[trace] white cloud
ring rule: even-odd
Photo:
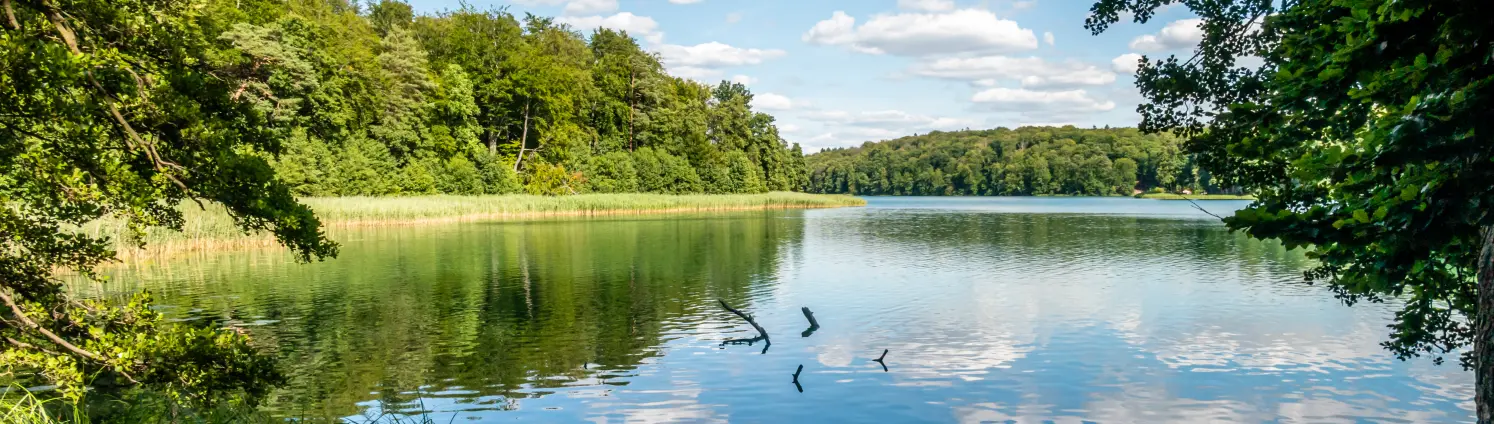
[[[994,87],[1004,80],[1016,80],[1025,88],[1058,88],[1105,85],[1116,81],[1116,74],[1096,66],[1077,62],[1055,63],[1036,57],[984,56],[980,57],[965,57],[945,58],[919,64],[910,69],[911,74],[928,77],[969,81],[978,86]]]
[[[966,9],[942,13],[905,13],[876,15],[857,28],[855,18],[837,10],[830,19],[819,22],[803,35],[802,40],[815,44],[844,46],[864,53],[912,56],[980,52],[1009,52],[1037,48],[1038,41],[1032,30],[1020,28],[1015,21],[1000,19],[988,10]]]
[[[667,69],[670,75],[682,78],[695,80],[713,85],[718,82],[723,74],[722,70],[688,66],[672,66]]]
[[[1016,11],[1021,11],[1030,9],[1036,6],[1036,1],[1028,0],[1022,1],[1017,1],[1012,4],[1012,9]]]
[[[741,84],[746,85],[750,85],[756,82],[758,80],[752,76],[738,74],[731,77],[730,81]]]
[[[1167,25],[1157,34],[1149,34],[1140,36],[1132,40],[1129,45],[1131,49],[1146,52],[1157,52],[1190,48],[1202,41],[1203,32],[1201,28],[1202,20],[1194,18],[1175,21]]]
[[[1024,112],[1049,112],[1066,113],[1099,112],[1112,110],[1115,106],[1114,102],[1094,99],[1084,90],[1051,91],[1036,91],[1024,89],[993,88],[976,93],[972,98],[973,102],[979,103],[992,110]]]
[[[1055,42],[1054,36],[1052,32],[1043,32],[1043,40],[1048,46],[1053,46]]]
[[[800,126],[793,124],[778,124],[777,127],[781,134],[789,134],[796,133],[802,130]]]
[[[652,43],[662,42],[664,34],[660,32],[656,21],[649,17],[635,15],[629,12],[622,12],[609,16],[564,16],[557,18],[558,22],[568,24],[577,29],[583,31],[602,27],[626,32],[632,36],[640,38]]]
[[[925,11],[936,12],[949,11],[954,9],[955,5],[952,0],[898,0],[898,7],[902,9],[918,11]]]
[[[1139,64],[1139,60],[1143,57],[1139,54],[1133,53],[1127,53],[1116,57],[1111,61],[1112,67],[1115,71],[1128,74],[1133,74],[1137,72]]]
[[[672,45],[663,45],[658,47],[657,51],[665,63],[671,66],[685,66],[713,68],[731,66],[753,65],[761,63],[766,60],[784,56],[786,52],[782,50],[772,49],[740,48],[717,42],[710,42],[692,46]]]
[[[804,114],[806,119],[822,122],[848,125],[871,128],[877,128],[910,132],[915,129],[949,129],[970,126],[976,122],[958,118],[936,117],[914,114],[896,110],[870,111],[854,113],[843,111],[835,111],[817,111]]]
[[[728,13],[725,19],[727,23],[732,24],[740,22],[743,17],[743,12],[732,12]]]
[[[785,96],[773,93],[762,93],[760,94],[755,94],[752,102],[752,106],[757,109],[778,111],[789,110],[801,104]]]
[[[892,139],[913,134],[878,128],[863,128],[849,127],[826,132],[803,141],[801,145],[807,153],[816,152],[825,148],[857,146],[868,141],[876,141]]]
[[[587,15],[594,15],[616,11],[619,7],[617,0],[571,0],[565,6],[563,10],[563,14],[572,16]]]

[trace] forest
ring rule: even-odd
[[[573,28],[545,16],[515,16],[504,9],[482,10],[470,6],[428,15],[417,15],[408,4],[389,0],[364,5],[350,1],[225,0],[212,2],[201,20],[204,32],[221,43],[208,59],[244,83],[235,91],[269,116],[286,141],[283,151],[271,164],[297,196],[530,193],[555,195],[592,192],[747,193],[797,189],[806,183],[802,151],[780,138],[772,116],[751,110],[752,93],[743,85],[724,81],[714,86],[668,75],[657,54],[648,52],[628,33],[602,28]]]
[[[1183,139],[1167,134],[1144,134],[1134,128],[1082,129],[1068,126],[936,132],[879,142],[868,142],[859,147],[826,150],[807,156],[809,180],[806,191],[818,193],[841,193],[861,195],[912,195],[935,196],[982,195],[1083,195],[1087,196],[1130,195],[1137,192],[1239,193],[1216,185],[1212,177],[1182,148]]]

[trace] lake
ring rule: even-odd
[[[390,227],[333,233],[343,245],[340,259],[302,265],[276,250],[240,251],[116,269],[110,288],[150,288],[175,319],[206,320],[247,327],[257,343],[275,351],[292,379],[268,401],[271,412],[286,417],[359,421],[386,412],[427,415],[436,422],[1206,422],[1471,422],[1473,374],[1426,359],[1401,362],[1382,349],[1393,305],[1342,306],[1325,288],[1302,284],[1301,272],[1312,265],[1302,252],[1235,234],[1186,202],[1109,198],[870,198],[866,208]],[[773,343],[722,344],[757,335],[751,326],[717,304],[718,299],[756,317]],[[1222,216],[1246,202],[1199,202]],[[808,335],[801,307],[810,307],[822,327]]]

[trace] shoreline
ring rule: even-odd
[[[786,192],[774,192],[762,194],[728,195],[595,194],[553,197],[524,195],[309,198],[301,200],[316,211],[324,228],[335,241],[337,231],[363,228],[417,226],[465,223],[521,221],[568,218],[615,217],[766,210],[817,209],[865,206],[865,200],[849,195],[828,195]],[[142,240],[146,244],[142,249],[122,240],[127,233],[123,221],[104,220],[86,225],[79,230],[93,236],[107,236],[112,239],[117,260],[111,266],[130,265],[136,262],[165,260],[193,254],[249,249],[281,247],[271,234],[265,233],[246,234],[238,230],[221,207],[201,210],[191,205],[182,207],[185,222],[182,231],[154,228],[147,231]]]

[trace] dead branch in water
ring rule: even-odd
[[[801,393],[803,392],[803,388],[798,379],[804,367],[801,363],[794,374],[792,374],[793,379],[792,381],[798,391]]]
[[[768,334],[751,316],[731,307],[722,300],[718,299],[718,301],[722,307],[738,316],[746,321],[759,332],[761,337],[767,344],[772,344]]]
[[[801,337],[808,337],[820,328],[820,327],[811,310],[806,307],[802,307],[801,309],[811,326],[801,333]]]
[[[885,362],[885,358],[890,350],[885,349],[881,356],[873,361],[878,363],[884,368],[884,372],[888,372],[888,368]]]

